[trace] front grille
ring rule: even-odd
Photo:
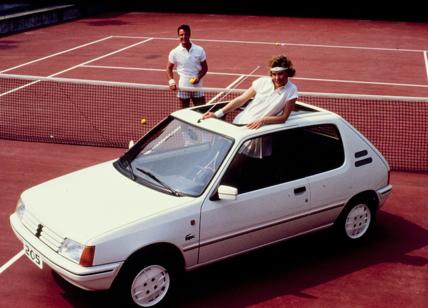
[[[33,216],[26,210],[21,221],[24,226],[33,234],[50,248],[56,252],[58,252],[60,248],[64,241],[64,238],[54,232],[42,224]]]

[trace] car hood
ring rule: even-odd
[[[42,224],[61,236],[69,238],[84,244],[91,239],[111,230],[167,212],[190,203],[195,198],[187,197],[178,197],[163,193],[135,182],[125,176],[115,169],[112,161],[94,166],[54,179],[31,188],[24,192],[21,197],[28,211]]]

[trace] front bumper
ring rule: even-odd
[[[22,224],[15,212],[10,217],[11,226],[15,234],[20,241],[28,243],[41,254],[44,265],[45,264],[51,268],[66,280],[74,285],[86,290],[105,290],[110,288],[113,281],[117,275],[123,263],[124,262],[119,262],[95,266],[89,267],[83,267],[67,259],[56,252],[43,243]]]

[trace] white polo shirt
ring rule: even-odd
[[[192,77],[196,77],[202,68],[200,63],[206,60],[206,54],[204,50],[201,46],[192,43],[192,47],[188,50],[180,44],[177,47],[170,51],[168,58],[169,62],[174,64],[180,77],[179,82],[179,87],[202,87],[202,79],[198,84],[194,85],[189,82]]]
[[[271,77],[266,76],[257,79],[251,84],[256,93],[255,97],[243,111],[236,116],[233,122],[236,124],[248,124],[265,116],[277,115],[281,113],[288,101],[298,97],[297,87],[289,80],[288,80],[287,84],[282,87],[275,90]]]

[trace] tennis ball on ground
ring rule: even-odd
[[[144,117],[142,119],[141,117],[140,123],[143,125],[145,125],[147,121]]]
[[[192,85],[193,84],[196,82],[197,78],[198,77],[193,77],[189,79],[189,81]]]
[[[275,43],[276,46],[280,46],[280,43],[278,42]]]

